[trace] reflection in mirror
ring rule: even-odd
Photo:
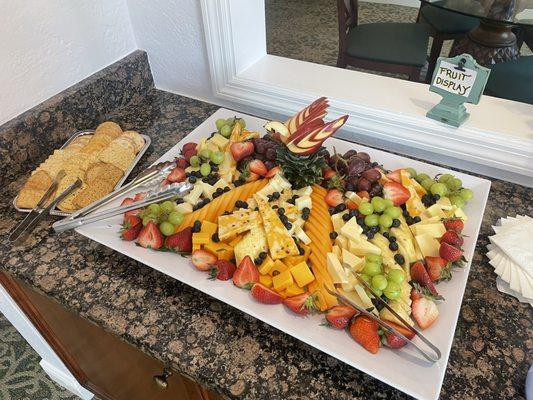
[[[368,1],[348,0],[265,0],[266,12],[267,50],[269,54],[316,63],[419,82],[431,82],[438,56],[449,57],[464,53],[471,54],[479,63],[492,69],[485,94],[533,104],[533,0],[396,0],[389,3],[383,0]]]

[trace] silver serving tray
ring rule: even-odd
[[[115,190],[121,187],[144,154],[150,145],[151,144],[151,140],[149,136],[142,134],[141,135],[145,141],[143,148],[139,151],[127,170],[125,172],[123,176],[116,185],[114,189]],[[62,145],[60,149],[67,147],[72,141],[78,137],[93,134],[95,130],[82,130],[75,133]],[[63,211],[55,208],[50,211],[50,215],[61,216],[68,216],[72,213]],[[16,204],[17,196],[13,200],[13,205],[16,210],[20,212],[27,213],[31,212],[31,209],[25,209],[17,207]]]

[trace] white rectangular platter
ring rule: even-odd
[[[408,346],[395,351],[383,347],[377,355],[369,353],[354,341],[346,331],[337,331],[320,325],[324,318],[319,315],[303,318],[298,316],[281,305],[275,306],[262,304],[255,301],[247,291],[235,287],[230,281],[208,280],[205,273],[199,271],[185,258],[173,253],[148,250],[120,239],[119,231],[122,220],[121,216],[82,227],[76,230],[83,235],[145,264],[163,273],[222,301],[372,376],[418,399],[433,400],[438,398],[446,368],[470,267],[470,260],[465,268],[453,270],[453,280],[438,284],[438,290],[446,300],[438,305],[440,319],[423,333],[442,351],[442,359],[433,365],[424,360]],[[412,167],[418,171],[432,175],[449,172],[461,179],[465,186],[473,189],[474,197],[465,210],[469,218],[465,227],[465,258],[472,260],[477,239],[490,187],[490,181],[420,162],[396,155],[336,139],[330,138],[324,144],[329,148],[335,147],[338,152],[343,153],[351,148],[369,153],[373,161],[383,164],[385,168],[393,170],[402,167]],[[187,142],[198,142],[215,130],[215,121],[219,118],[228,118],[237,115],[245,118],[248,129],[264,132],[265,120],[224,109],[220,109],[161,157],[158,161],[171,160],[178,156],[182,145]],[[119,198],[111,207],[121,203]]]

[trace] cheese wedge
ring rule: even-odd
[[[253,227],[260,223],[259,213],[250,209],[239,209],[231,214],[225,215],[220,215],[218,218],[218,237],[223,241],[230,240],[239,234],[248,231]]]
[[[279,218],[277,212],[271,208],[270,204],[260,195],[253,195],[257,203],[263,224],[270,253],[271,258],[274,260],[283,258],[292,255],[298,255],[300,250]]]
[[[234,253],[236,261],[236,265],[239,265],[243,258],[244,258],[248,255],[253,259],[257,258],[260,253],[268,249],[265,231],[261,225],[255,225],[249,232],[245,234],[241,240],[235,245],[234,249]]]

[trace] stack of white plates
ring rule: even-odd
[[[498,276],[497,281],[498,290],[516,297],[521,302],[526,302],[533,306],[533,218],[526,216],[511,217],[503,218],[493,227],[495,234],[489,238],[491,243],[487,247],[489,251],[487,254],[490,260],[490,264],[495,268],[495,272]]]

